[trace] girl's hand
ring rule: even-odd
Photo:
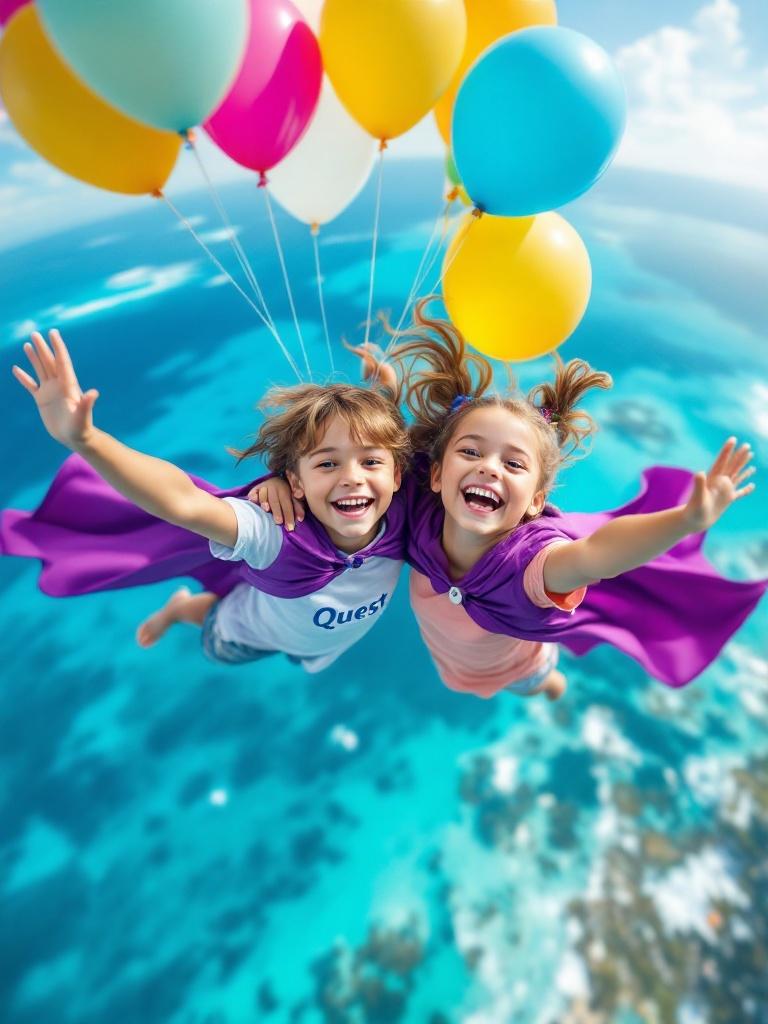
[[[254,486],[248,494],[248,499],[258,505],[267,513],[272,513],[275,523],[279,525],[284,523],[287,530],[292,531],[295,527],[295,521],[302,522],[305,514],[303,503],[297,499],[293,498],[290,486],[286,481],[278,477],[272,477],[258,485]]]
[[[98,395],[96,389],[83,393],[77,380],[68,351],[58,331],[53,329],[49,334],[50,348],[40,333],[35,332],[31,336],[32,341],[25,343],[24,350],[38,380],[16,365],[12,366],[12,373],[19,382],[33,397],[46,430],[53,438],[70,448],[75,449],[87,442],[89,435],[93,432],[92,409]]]
[[[754,489],[754,483],[744,485],[745,481],[756,472],[754,467],[746,468],[753,455],[749,444],[745,443],[737,448],[737,438],[731,437],[726,442],[714,462],[708,473],[700,472],[695,475],[694,489],[684,509],[684,515],[692,533],[707,529],[715,523],[733,502],[751,493]]]
[[[372,380],[372,384],[377,382],[396,393],[398,386],[397,375],[393,366],[385,360],[384,356],[379,347],[370,343],[368,345],[350,346],[345,344],[348,350],[360,357],[362,362],[361,373],[363,380]]]

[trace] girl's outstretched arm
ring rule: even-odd
[[[737,438],[731,437],[723,446],[708,473],[700,472],[695,475],[692,494],[685,505],[654,513],[621,516],[611,521],[587,538],[554,548],[544,564],[544,579],[546,590],[555,593],[567,593],[598,580],[613,577],[642,565],[668,550],[689,534],[706,530],[717,521],[731,504],[754,491],[754,484],[744,483],[755,471],[747,466],[753,454],[748,443],[737,447]]]
[[[130,448],[94,426],[92,412],[99,393],[94,390],[82,393],[68,351],[57,330],[49,333],[50,347],[39,333],[32,334],[32,343],[26,343],[24,349],[37,379],[15,365],[12,371],[19,383],[32,395],[46,429],[52,437],[87,460],[100,475],[132,502],[153,515],[231,547],[235,545],[237,538],[237,522],[235,513],[228,503],[198,488],[182,470],[170,463],[141,453]]]
[[[293,531],[296,523],[303,521],[305,513],[303,501],[294,497],[289,483],[281,477],[273,476],[251,488],[247,496],[249,500],[258,505],[267,513],[271,513],[276,524],[280,525],[284,523],[287,530]]]

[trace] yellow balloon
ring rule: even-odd
[[[14,126],[27,143],[50,163],[79,180],[112,191],[131,194],[149,193],[162,187],[173,169],[182,141],[180,136],[143,125],[115,110],[79,81],[63,62],[44,35],[35,7],[30,5],[17,12],[8,24],[0,42],[0,96]]]
[[[444,264],[443,295],[447,313],[469,343],[487,356],[507,360],[527,360],[554,350],[576,329],[587,307],[591,288],[591,267],[587,250],[575,229],[558,214],[547,212],[534,217],[512,218],[467,214],[446,253]]]
[[[466,18],[463,0],[326,0],[322,13],[320,37],[324,66],[339,97],[352,116],[375,138],[387,140],[404,133],[426,115],[449,84],[461,58],[465,42]]]
[[[438,128],[445,142],[450,145],[451,135],[451,122],[456,94],[469,68],[483,51],[498,39],[520,29],[537,25],[557,25],[557,13],[554,0],[465,0],[467,16],[467,34],[464,52],[459,66],[446,90],[436,104],[434,113]]]

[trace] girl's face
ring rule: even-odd
[[[449,441],[441,464],[432,466],[431,479],[432,490],[440,493],[447,519],[453,520],[454,525],[471,534],[490,539],[501,539],[518,525],[526,514],[535,515],[543,508],[545,493],[537,488],[540,470],[533,430],[525,421],[503,407],[485,406],[473,410],[463,417]]]
[[[295,497],[306,501],[314,516],[323,524],[336,548],[349,553],[361,550],[375,538],[382,518],[391,503],[393,494],[400,486],[401,476],[390,450],[366,441],[359,443],[354,441],[344,420],[334,415],[313,450],[300,457],[295,473],[289,470],[287,476]]]

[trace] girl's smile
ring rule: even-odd
[[[544,503],[544,492],[538,489],[540,470],[534,434],[529,424],[503,407],[488,405],[473,410],[462,418],[446,447],[442,463],[432,468],[432,489],[440,494],[446,515],[443,538],[446,552],[452,565],[465,571],[487,550],[518,526],[523,519],[537,515]]]
[[[467,506],[475,512],[484,515],[490,514],[500,509],[505,503],[503,498],[493,489],[482,484],[468,484],[462,491]]]

